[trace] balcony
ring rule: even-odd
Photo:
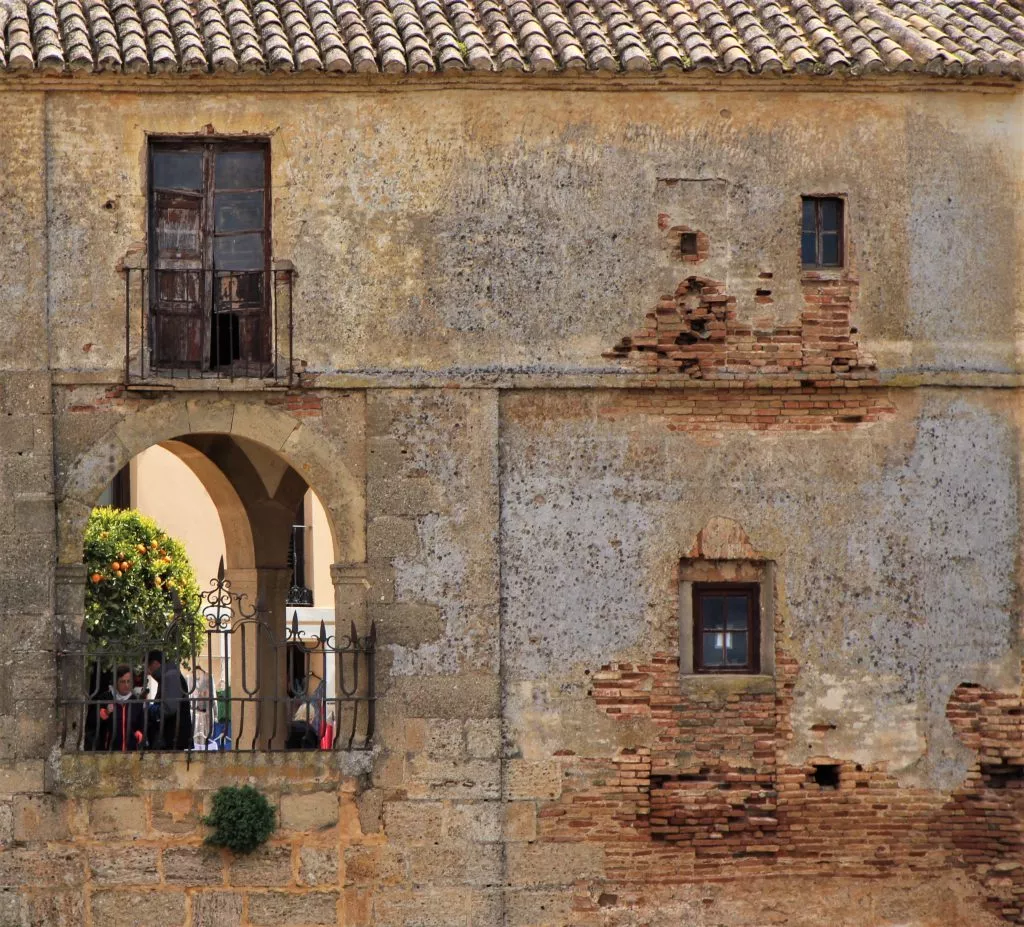
[[[152,270],[143,255],[131,255],[123,261],[125,328],[125,383],[162,387],[182,385],[182,381],[259,381],[266,386],[291,386],[294,378],[293,351],[294,328],[292,294],[296,272],[289,261],[275,261],[268,271]]]

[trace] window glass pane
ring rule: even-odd
[[[153,188],[201,191],[203,184],[203,157],[201,151],[172,151],[154,150],[153,155]]]
[[[703,636],[703,663],[704,667],[720,666],[724,664],[725,660],[724,642],[725,634],[718,631],[718,633],[705,633]]]
[[[821,199],[820,204],[823,231],[838,231],[839,227],[839,223],[840,201],[836,199]]]
[[[747,644],[748,638],[746,632],[729,632],[725,634],[726,656],[726,663],[733,666],[745,666],[748,661],[748,648]]]
[[[726,600],[726,628],[746,630],[749,616],[749,598],[745,595],[729,595]]]
[[[816,232],[815,204],[815,200],[811,198],[803,198],[802,228],[803,232]]]
[[[260,191],[247,193],[218,193],[215,197],[215,231],[222,232],[262,229],[264,224],[264,193]]]
[[[822,233],[822,265],[834,266],[839,264],[839,236],[835,233]]]
[[[802,235],[801,252],[801,260],[803,265],[813,265],[817,264],[817,256],[816,249],[817,237],[814,232],[804,232]]]
[[[263,238],[262,233],[253,233],[219,237],[214,239],[214,269],[219,270],[255,270],[262,269],[264,265]]]
[[[705,630],[720,629],[724,628],[724,599],[720,596],[705,595],[700,598],[702,625]]]
[[[265,180],[264,155],[263,151],[224,151],[216,153],[215,168],[215,187],[219,190],[228,189],[263,188]]]

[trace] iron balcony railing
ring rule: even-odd
[[[126,259],[122,269],[124,280],[125,343],[124,369],[126,382],[187,379],[267,379],[291,385],[294,376],[293,349],[294,339],[293,288],[296,272],[289,261],[276,261],[270,271],[173,271],[181,278],[174,286],[182,291],[158,296],[155,286],[168,271],[151,269],[138,259],[133,263]]]
[[[202,594],[202,629],[186,633],[184,652],[174,652],[183,637],[177,624],[186,620],[179,614],[163,637],[136,635],[126,640],[62,639],[60,649],[60,740],[64,750],[113,752],[182,751],[186,752],[310,750],[352,751],[370,749],[375,728],[375,625],[362,637],[351,623],[347,635],[332,634],[322,620],[317,634],[305,634],[295,613],[284,632],[274,632],[262,607],[248,605],[244,594],[233,593],[222,564],[210,589]],[[152,675],[158,678],[158,692],[146,677],[152,652],[161,651],[166,659]],[[118,690],[116,676],[131,673],[131,685]]]

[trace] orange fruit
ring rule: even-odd
[[[115,577],[120,578],[121,578],[123,574],[120,570],[115,570],[114,573]]]
[[[102,579],[101,574],[97,573],[93,573],[91,576],[91,581],[95,584],[99,583]]]
[[[119,561],[114,560],[111,564],[111,569],[114,570],[118,570],[120,569],[120,565]]]

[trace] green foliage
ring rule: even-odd
[[[215,829],[206,839],[207,844],[226,847],[237,853],[250,853],[267,840],[274,831],[276,824],[274,810],[264,795],[251,786],[224,786],[213,795],[211,814],[203,819],[203,823]]]
[[[135,648],[136,642],[145,647],[163,640],[168,658],[181,659],[192,651],[190,639],[194,633],[198,650],[202,647],[204,622],[201,614],[199,590],[193,570],[181,543],[170,537],[151,519],[136,511],[103,507],[92,510],[85,534],[84,559],[87,569],[85,626],[93,639],[103,647],[114,641]],[[172,625],[175,617],[171,591],[177,592],[182,608],[182,620]]]

